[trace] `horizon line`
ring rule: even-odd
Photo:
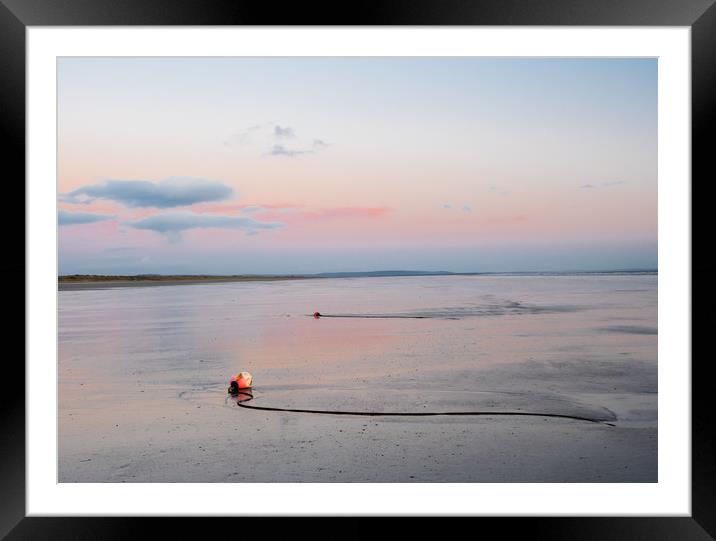
[[[386,273],[398,274],[396,273],[426,275],[487,275],[510,274],[592,274],[615,273],[657,273],[659,268],[642,268],[638,268],[577,270],[573,269],[565,270],[534,270],[476,271],[419,270],[403,269],[388,269],[365,271],[334,271],[303,273],[299,272],[273,273],[251,273],[229,274],[205,273],[141,273],[131,274],[119,273],[115,274],[109,273],[80,273],[58,274],[58,278],[65,277],[103,276],[112,277],[148,277],[152,276],[169,277],[185,276],[198,277],[221,277],[254,276],[279,277],[288,276],[318,276],[351,274],[356,275],[364,275]]]

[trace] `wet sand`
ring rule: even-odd
[[[656,303],[656,276],[591,278],[457,277],[362,279],[204,285],[176,288],[87,290],[60,292],[60,337],[59,482],[657,482],[657,450]],[[415,417],[338,415],[256,410],[242,407],[225,393],[230,375],[242,369],[254,373],[256,397],[243,405],[329,409],[354,408],[375,412],[458,411],[476,407],[598,416],[609,423],[557,417],[497,415]],[[425,319],[310,318],[313,309],[344,313],[433,314]]]
[[[575,420],[540,417],[497,416],[453,417],[380,417],[339,416],[257,411],[237,407],[233,399],[226,399],[218,384],[206,390],[180,397],[133,400],[109,395],[103,399],[114,404],[114,415],[104,414],[102,423],[84,423],[85,408],[74,408],[63,421],[63,441],[76,443],[63,446],[59,482],[646,482],[656,482],[656,429],[649,420],[618,423],[614,426]],[[620,397],[611,397],[618,416],[628,416],[630,405],[627,399],[619,409]],[[88,444],[88,427],[94,441]],[[603,402],[598,395],[592,401]]]
[[[175,412],[161,417],[168,430],[159,433],[153,426],[133,426],[128,440],[124,427],[125,419],[118,415],[114,433],[106,430],[90,448],[64,448],[59,482],[655,482],[656,430],[647,428],[617,428],[564,420],[484,417],[468,419],[346,418],[336,419],[306,415],[240,411],[230,417],[212,412],[190,427],[185,424],[187,412],[175,407]],[[160,404],[142,412],[159,415],[166,413]]]

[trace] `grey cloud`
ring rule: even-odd
[[[472,208],[469,204],[464,204],[458,207],[464,212],[472,212]],[[454,208],[457,210],[458,206],[453,206],[453,204],[449,203],[445,203],[441,205],[441,208],[450,210]]]
[[[597,184],[585,184],[578,187],[581,189],[593,189],[600,188],[609,187],[626,184],[626,181],[610,181],[604,182]]]
[[[191,205],[196,203],[222,201],[228,198],[234,193],[232,188],[220,182],[190,177],[170,177],[164,180],[157,182],[142,180],[108,180],[101,184],[83,186],[60,197],[64,200],[75,203],[89,203],[97,199],[108,199],[122,204],[130,208],[150,207],[161,208],[170,208]]]
[[[241,209],[241,213],[244,213],[248,214],[257,212],[265,210],[264,207],[257,205],[250,205],[252,206],[245,207]]]
[[[267,123],[258,124],[250,126],[230,136],[228,140],[224,142],[225,145],[234,144],[244,145],[250,142],[254,134],[259,131],[273,124],[272,122],[265,122]]]
[[[295,138],[295,133],[292,127],[282,127],[277,124],[274,128],[274,136],[278,138]]]
[[[94,213],[70,212],[60,210],[58,213],[58,225],[63,226],[85,224],[93,223],[110,220],[114,218],[114,216]]]
[[[289,149],[282,145],[274,145],[268,153],[268,155],[273,156],[296,157],[302,155],[315,153],[313,150],[295,150]]]
[[[309,141],[298,137],[294,128],[289,126],[283,126],[274,122],[268,122],[251,126],[237,133],[233,134],[228,140],[224,141],[224,145],[238,144],[243,145],[254,142],[273,138],[278,144],[274,144],[266,154],[272,156],[294,157],[306,154],[313,154],[330,146],[331,144],[322,139],[316,138]],[[286,140],[295,140],[294,144],[304,148],[293,149],[288,148],[279,142]]]
[[[191,229],[217,228],[242,230],[249,234],[254,234],[263,229],[276,229],[286,226],[280,222],[264,222],[245,217],[194,213],[190,212],[176,212],[147,217],[134,222],[128,222],[127,225],[136,229],[149,230],[164,234],[172,241],[179,240],[181,232]]]
[[[510,191],[503,189],[502,189],[495,185],[491,185],[488,189],[492,192],[496,193],[501,196],[505,197],[510,195]]]

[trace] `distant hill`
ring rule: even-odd
[[[476,275],[481,273],[458,273],[446,271],[425,271],[403,270],[385,270],[383,271],[351,272],[339,272],[319,273],[310,275],[308,276],[323,277],[382,277],[405,276],[428,276],[451,275]]]

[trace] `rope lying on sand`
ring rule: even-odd
[[[323,314],[317,312],[313,314],[304,314],[307,316],[315,318],[313,319],[326,318],[349,318],[372,319],[432,319],[455,320],[461,319],[460,317],[448,315],[412,315],[390,314]]]
[[[242,408],[267,411],[339,415],[370,416],[401,416],[416,417],[439,416],[527,416],[557,418],[576,420],[611,426],[615,426],[614,424],[602,420],[564,414],[514,411],[468,411],[446,412],[377,412],[355,411],[327,410],[316,410],[292,408],[284,408],[249,405],[245,403],[253,399],[253,395],[248,392],[240,392],[233,397],[240,395],[248,397],[238,401],[237,405]]]
[[[455,317],[441,318],[437,318],[433,316],[407,315],[395,315],[363,314],[318,314],[320,315],[310,314],[311,317],[318,318],[365,318],[398,319],[460,319]]]

